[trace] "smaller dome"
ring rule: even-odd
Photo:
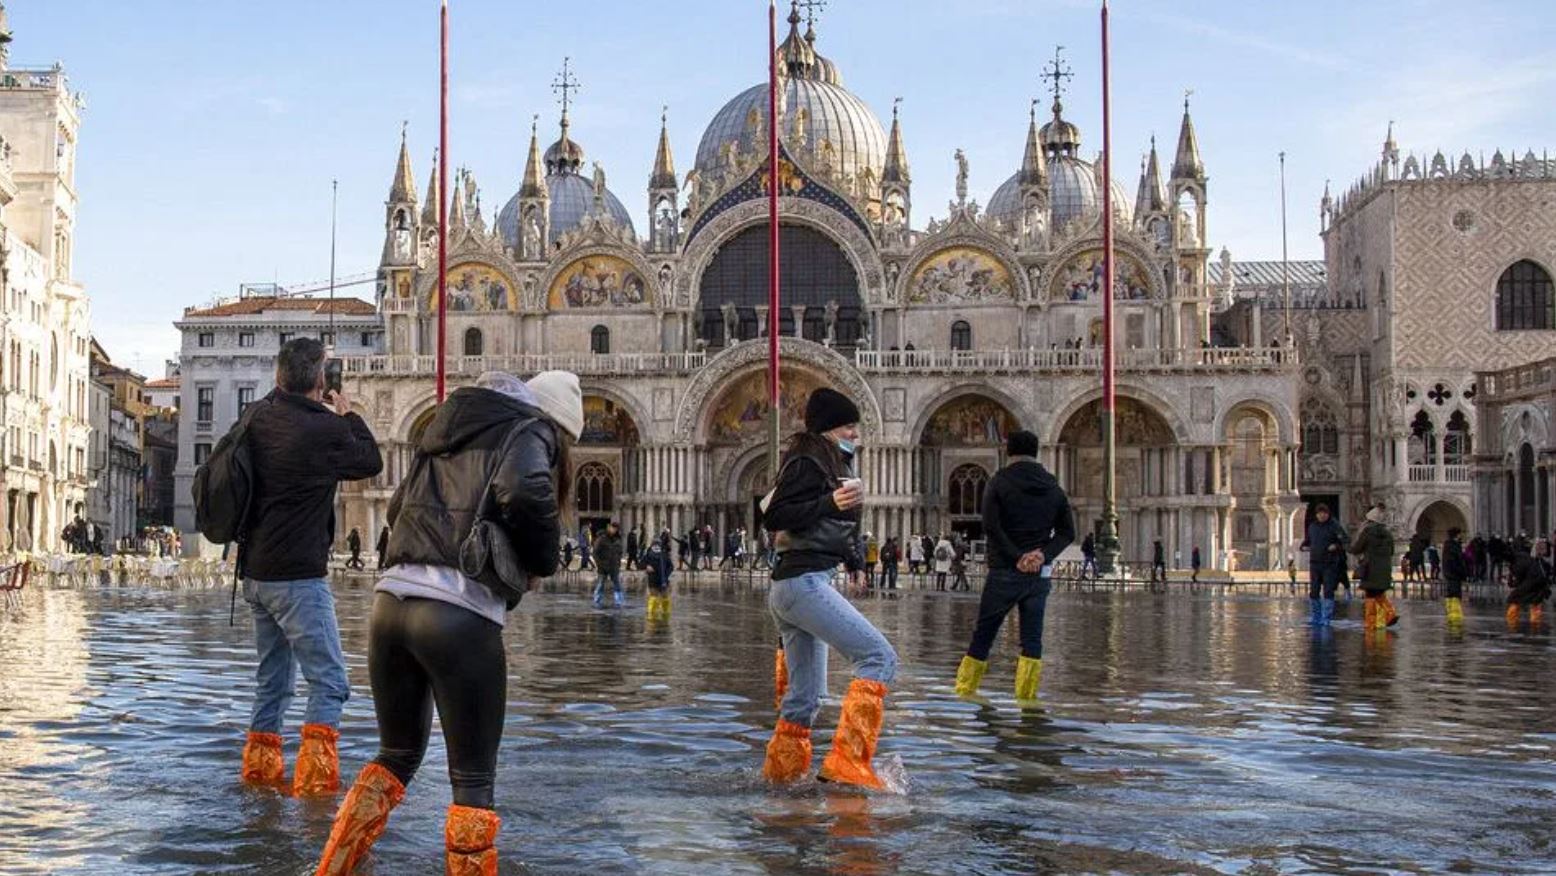
[[[1101,190],[1093,165],[1083,160],[1066,155],[1058,155],[1050,158],[1048,169],[1050,228],[1059,230],[1072,221],[1095,215],[1100,211]],[[987,215],[1001,222],[1019,223],[1022,213],[1020,176],[1018,172],[1009,178],[993,193],[986,210]],[[1115,216],[1126,226],[1132,221],[1132,204],[1126,197],[1123,185],[1116,178],[1111,181]]]
[[[1056,118],[1040,128],[1040,138],[1043,145],[1050,155],[1059,152],[1072,152],[1079,147],[1081,140],[1081,134],[1079,128],[1072,123],[1061,118]]]
[[[548,175],[564,172],[578,172],[584,163],[585,155],[583,148],[568,137],[565,126],[561,138],[550,146],[544,154],[544,162]]]

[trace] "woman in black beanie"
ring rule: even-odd
[[[763,775],[772,782],[791,782],[808,772],[812,753],[810,731],[825,684],[828,646],[835,647],[854,664],[855,676],[843,701],[840,723],[818,778],[880,790],[885,787],[871,765],[883,719],[883,699],[896,672],[897,656],[882,634],[831,585],[836,566],[843,564],[856,586],[862,563],[858,534],[863,488],[855,473],[860,413],[852,400],[830,388],[819,388],[808,398],[804,431],[791,438],[775,488],[763,502],[764,526],[772,533],[778,554],[768,605],[779,626],[787,675],[778,724],[767,751]]]

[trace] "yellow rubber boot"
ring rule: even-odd
[[[657,621],[657,615],[658,597],[651,593],[646,597],[645,606],[645,619],[649,621]]]
[[[1447,620],[1451,623],[1462,623],[1464,618],[1461,598],[1450,597],[1445,600],[1445,604]]]
[[[884,701],[887,689],[882,682],[856,677],[851,683],[842,704],[842,712],[832,745],[818,775],[822,780],[856,785],[875,790],[885,790],[885,785],[875,772],[871,763],[877,746],[883,721]]]
[[[979,660],[968,655],[963,655],[956,674],[955,693],[960,696],[975,696],[988,667],[988,662],[984,660]]]
[[[446,824],[446,876],[496,876],[498,863],[495,841],[500,825],[500,818],[494,810],[456,805],[449,806]]]
[[[774,710],[781,708],[781,704],[788,688],[788,674],[784,650],[780,647],[775,651],[774,668],[775,694],[774,699]]]
[[[294,775],[293,792],[294,796],[316,796],[333,794],[339,790],[340,782],[337,744],[340,733],[333,727],[321,724],[305,724],[302,729],[302,742],[298,754]]]
[[[1015,687],[1015,696],[1018,701],[1028,701],[1036,699],[1040,683],[1042,664],[1041,658],[1031,658],[1022,655],[1018,660]]]
[[[778,784],[792,782],[802,777],[809,771],[812,760],[811,729],[807,727],[781,719],[777,723],[774,734],[767,747],[762,776],[770,782]]]
[[[405,790],[403,784],[387,769],[376,763],[369,763],[361,772],[340,806],[315,876],[345,876],[352,873],[384,830],[390,814],[403,798]]]
[[[283,785],[285,768],[281,737],[277,734],[249,731],[242,756],[241,778],[245,783],[265,785]]]

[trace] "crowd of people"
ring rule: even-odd
[[[644,569],[649,622],[668,618],[672,574],[712,566],[712,531],[706,525],[679,538],[666,529],[651,537],[639,525],[624,535],[614,521],[564,537],[562,521],[571,501],[570,450],[584,428],[582,393],[576,374],[551,370],[527,380],[492,371],[447,396],[419,438],[412,464],[388,505],[367,637],[367,672],[379,734],[377,753],[358,773],[337,810],[316,874],[351,874],[383,832],[425,758],[436,710],[445,742],[452,799],[445,818],[445,873],[497,873],[495,786],[509,675],[503,626],[534,580],[549,577],[571,559],[597,575],[591,601],[623,606],[622,568]],[[303,796],[334,795],[342,786],[337,745],[342,708],[351,692],[328,578],[337,484],[374,476],[383,468],[378,444],[344,392],[325,389],[325,348],[316,340],[300,337],[281,346],[274,392],[248,409],[204,465],[253,467],[236,558],[255,629],[257,685],[240,767],[243,781]],[[935,572],[938,588],[967,589],[967,546],[951,537],[876,540],[859,525],[869,490],[859,475],[860,413],[853,400],[822,387],[806,401],[803,429],[789,440],[774,488],[761,501],[763,528],[754,539],[737,529],[723,547],[726,564],[765,563],[771,579],[766,599],[780,645],[774,660],[777,717],[761,768],[766,781],[782,786],[812,774],[812,727],[820,713],[832,649],[849,661],[852,672],[817,780],[866,790],[893,787],[873,763],[900,660],[894,647],[848,597],[895,585],[899,563]],[[978,693],[1000,628],[1012,611],[1018,615],[1020,649],[1014,681],[1017,701],[1033,701],[1041,682],[1044,619],[1056,560],[1077,535],[1068,497],[1038,459],[1038,438],[1027,430],[1008,434],[1005,465],[990,479],[981,507],[987,571],[967,648],[955,670],[955,691],[967,697]],[[1356,578],[1368,596],[1367,626],[1385,628],[1397,619],[1387,598],[1395,545],[1378,507],[1353,539],[1321,509],[1304,544],[1314,558],[1315,622],[1327,623],[1345,555],[1357,556]],[[1549,592],[1549,549],[1543,541],[1524,551],[1515,544],[1509,572],[1514,605],[1529,607],[1534,623]],[[298,670],[307,679],[307,701],[293,776],[288,782],[280,733]],[[1442,567],[1449,580],[1473,566],[1452,537]],[[347,536],[354,563],[360,564],[361,535]],[[196,477],[196,507],[202,506],[200,484],[226,480]],[[846,594],[834,584],[839,568],[846,577]]]

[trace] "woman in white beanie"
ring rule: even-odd
[[[552,576],[558,565],[561,514],[569,495],[567,446],[562,431],[576,438],[583,420],[576,376],[551,372],[526,384],[511,375],[490,371],[473,386],[457,389],[441,404],[419,440],[412,467],[390,502],[386,567],[376,587],[369,632],[368,665],[380,735],[379,754],[359,774],[338,813],[316,873],[350,874],[381,833],[426,752],[435,703],[446,741],[453,796],[446,823],[446,873],[496,873],[498,818],[494,806],[496,759],[505,718],[507,663],[501,636],[506,612],[516,606],[529,578]]]

